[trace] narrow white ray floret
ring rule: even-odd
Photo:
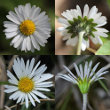
[[[47,42],[47,40],[50,36],[51,31],[50,20],[44,11],[42,13],[40,8],[35,6],[35,5],[31,7],[31,4],[29,3],[28,2],[25,6],[21,5],[20,5],[17,7],[15,7],[15,12],[11,11],[9,11],[9,15],[6,16],[9,21],[5,21],[4,23],[4,27],[6,28],[4,31],[7,39],[12,39],[10,45],[13,45],[13,47],[21,50],[22,51],[26,51],[24,52],[30,51],[34,52],[35,49],[40,50],[40,46],[42,46],[44,47]]]
[[[21,59],[18,58],[14,60],[13,69],[15,73],[16,76],[15,76],[9,71],[7,71],[7,74],[9,78],[9,83],[13,84],[11,85],[5,85],[5,92],[8,93],[12,93],[12,95],[8,98],[10,99],[17,100],[17,103],[22,102],[26,101],[25,102],[27,109],[29,105],[29,99],[30,101],[33,105],[34,106],[35,106],[35,102],[36,100],[39,104],[40,102],[40,101],[38,97],[42,98],[45,99],[43,98],[48,98],[47,96],[42,93],[43,92],[48,92],[51,90],[47,87],[52,87],[53,85],[52,81],[46,81],[52,78],[53,76],[52,74],[48,73],[43,73],[45,72],[47,68],[45,64],[39,67],[40,63],[40,60],[35,66],[34,68],[35,61],[34,57],[31,61],[28,60],[25,65],[24,61],[21,57]]]
[[[63,36],[63,40],[67,41],[66,42],[66,45],[76,46],[78,44],[79,38],[80,33],[83,33],[83,36],[81,46],[81,48],[84,52],[90,45],[90,39],[94,44],[98,44],[102,45],[103,43],[100,37],[108,37],[107,33],[108,31],[108,30],[100,26],[104,26],[107,22],[107,19],[104,15],[103,17],[101,12],[98,12],[98,10],[96,6],[94,6],[90,9],[88,5],[86,4],[84,7],[83,13],[81,10],[79,6],[77,4],[76,9],[67,10],[62,13],[63,19],[62,17],[57,20],[62,24],[62,27],[60,27],[59,26],[58,31],[60,31],[62,36]]]
[[[67,70],[68,74],[61,74],[61,73],[56,76],[59,77],[63,79],[73,83],[73,84],[77,84],[82,94],[84,94],[88,93],[89,88],[92,83],[100,79],[106,79],[102,76],[106,74],[107,74],[108,70],[107,72],[105,67],[103,67],[99,70],[96,72],[97,68],[98,67],[100,63],[97,63],[92,69],[92,61],[88,62],[85,62],[84,68],[82,64],[79,65],[79,68],[74,62],[75,71],[76,69],[77,76],[76,76],[68,69],[69,68],[65,66],[63,67]]]

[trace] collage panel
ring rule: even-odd
[[[0,3],[0,64],[0,110],[110,110],[110,47],[110,0],[1,0]]]
[[[110,56],[104,56],[84,55],[80,56],[57,56],[56,69],[57,67],[57,73],[55,77],[55,99],[56,103],[55,110],[109,110],[110,108],[110,66]]]
[[[54,30],[54,25],[55,13],[54,15],[55,9],[55,2],[52,0],[51,1],[49,0],[43,1],[45,0],[1,0],[0,3],[0,14],[1,12],[0,21],[0,53],[1,55],[22,54],[30,54],[49,55],[54,54],[54,35],[55,37]]]
[[[34,56],[30,55],[3,55],[5,56],[0,56],[0,110],[54,110],[55,106],[55,90],[54,73],[55,69],[54,56],[38,55]]]
[[[110,55],[110,12],[110,0],[67,0],[55,0],[55,54],[58,55],[101,55]]]

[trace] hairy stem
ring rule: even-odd
[[[87,106],[87,94],[83,94],[83,110],[86,110]]]
[[[79,38],[77,50],[77,55],[81,55],[81,46],[83,38],[85,32],[80,32],[79,34]]]

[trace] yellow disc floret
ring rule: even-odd
[[[30,79],[28,77],[24,77],[20,79],[18,85],[19,90],[23,92],[27,93],[33,90],[34,86],[34,82]]]
[[[27,20],[23,21],[20,25],[20,29],[21,33],[27,36],[32,35],[35,31],[36,27],[33,21],[29,20]]]

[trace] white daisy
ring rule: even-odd
[[[31,103],[35,106],[35,102],[36,100],[39,104],[40,102],[40,101],[38,97],[44,98],[48,98],[48,97],[44,95],[41,91],[47,91],[47,92],[51,90],[47,88],[50,87],[54,86],[52,85],[54,84],[50,81],[45,81],[53,77],[53,75],[49,73],[44,74],[44,73],[47,68],[45,65],[45,64],[41,66],[38,68],[39,64],[40,66],[40,61],[37,63],[35,67],[34,68],[35,59],[33,58],[30,63],[29,60],[26,62],[26,66],[23,59],[19,60],[21,59],[18,58],[14,60],[13,70],[14,70],[16,77],[9,71],[7,71],[7,74],[10,79],[8,81],[13,85],[6,85],[5,88],[6,88],[5,92],[8,93],[14,93],[8,98],[10,99],[17,100],[17,103],[22,102],[26,101],[25,102],[27,109],[29,105],[29,99]]]
[[[89,88],[92,83],[100,79],[104,79],[105,78],[101,76],[105,74],[109,71],[105,71],[106,69],[104,67],[99,70],[96,72],[96,70],[98,66],[100,63],[97,63],[92,69],[92,60],[90,63],[86,62],[83,70],[83,65],[81,64],[79,65],[79,69],[78,67],[74,62],[74,65],[77,75],[76,77],[65,65],[64,67],[69,73],[67,75],[63,74],[60,74],[56,77],[59,77],[73,83],[73,84],[77,84],[82,94],[84,94],[88,93]]]
[[[101,16],[102,14],[102,13],[97,11],[99,10],[94,5],[90,10],[89,7],[87,4],[84,6],[83,14],[81,11],[80,7],[77,4],[76,9],[67,10],[61,14],[64,18],[59,18],[58,20],[62,25],[63,26],[58,28],[58,29],[61,33],[63,37],[63,40],[66,40],[66,44],[68,45],[75,46],[78,44],[79,38],[79,33],[81,33],[82,31],[83,37],[81,47],[81,48],[83,51],[87,48],[89,47],[89,40],[93,40],[91,41],[95,44],[99,44],[102,45],[103,43],[101,39],[100,40],[100,36],[104,37],[108,37],[108,35],[106,33],[109,31],[105,29],[105,28],[100,27],[103,26],[107,23],[107,20],[105,16]]]
[[[6,29],[4,31],[7,39],[9,39],[13,38],[10,44],[14,46],[14,48],[20,49],[22,51],[30,51],[34,52],[34,49],[40,50],[40,45],[44,47],[46,42],[47,44],[47,40],[50,36],[51,29],[48,16],[47,17],[46,12],[41,12],[41,10],[40,8],[35,6],[35,5],[31,7],[30,3],[29,3],[24,6],[23,5],[19,5],[19,6],[15,8],[15,12],[11,11],[10,10],[9,15],[5,16],[11,21],[6,21],[4,22],[4,26]]]

